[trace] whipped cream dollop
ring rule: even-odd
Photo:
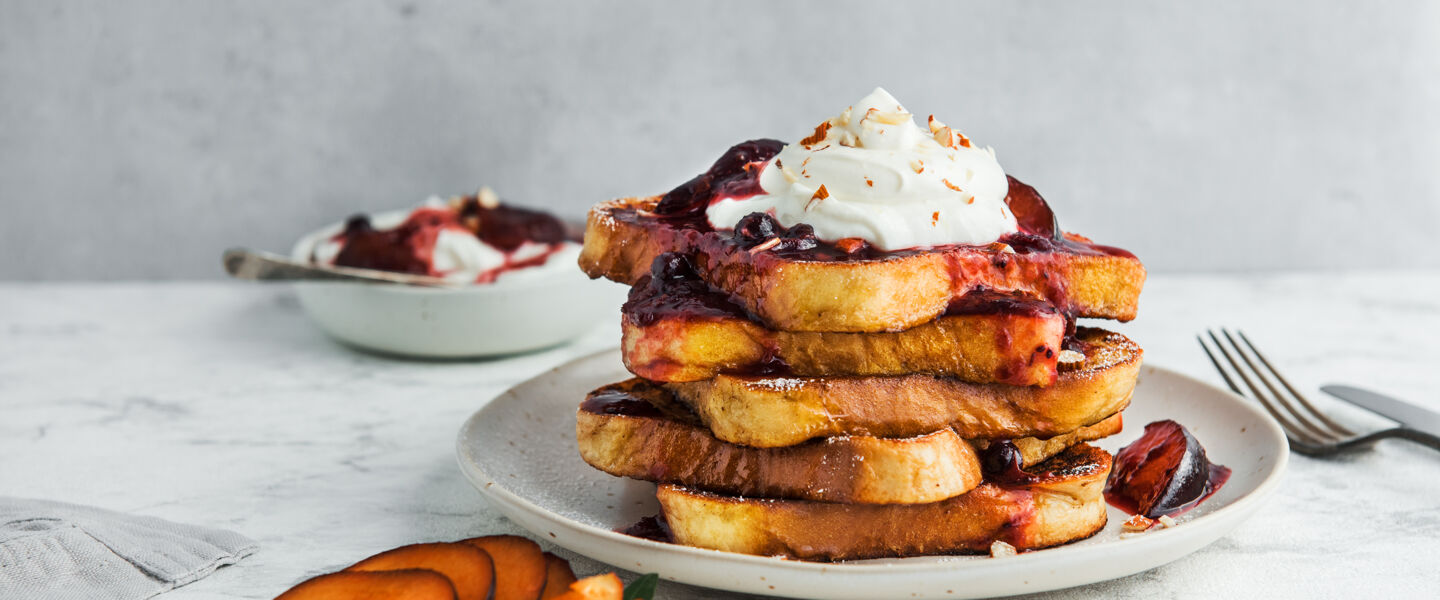
[[[762,169],[758,180],[764,193],[742,198],[718,197],[705,210],[711,227],[730,230],[749,212],[769,213],[785,227],[809,223],[821,240],[834,241],[845,238],[861,238],[883,251],[956,244],[987,244],[1018,230],[1016,219],[1005,203],[1009,185],[992,149],[974,147],[966,137],[930,116],[924,129],[887,91],[878,88],[836,117],[820,124],[809,138],[786,146]]]
[[[378,219],[372,224],[382,232],[394,231],[411,223],[413,228],[409,235],[387,241],[402,246],[426,267],[427,274],[455,283],[488,283],[518,270],[533,270],[555,262],[552,255],[569,251],[578,255],[578,245],[568,242],[551,243],[526,240],[507,250],[487,243],[461,223],[452,203],[437,196],[432,196],[405,218],[395,214],[388,219]],[[318,242],[312,250],[312,259],[319,263],[334,265],[348,241],[344,233]],[[366,264],[366,268],[384,268]]]

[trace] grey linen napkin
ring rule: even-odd
[[[70,600],[141,600],[203,578],[221,566],[232,564],[257,550],[255,542],[235,532],[172,522],[158,518],[130,515],[91,507],[40,500],[0,497],[0,599]]]

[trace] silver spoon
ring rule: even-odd
[[[233,248],[225,251],[222,258],[225,269],[231,276],[240,279],[266,281],[344,281],[412,285],[430,287],[458,287],[459,284],[436,277],[399,273],[369,269],[330,266],[298,261],[276,254],[243,248]]]

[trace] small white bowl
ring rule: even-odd
[[[597,324],[617,318],[625,289],[608,281],[590,281],[575,264],[579,247],[556,252],[546,265],[507,273],[493,283],[447,288],[344,282],[298,282],[295,286],[300,302],[309,317],[326,333],[344,343],[376,352],[426,358],[459,358],[493,356],[537,350],[570,341],[590,331]],[[338,223],[303,236],[291,251],[294,260],[308,261],[315,245],[338,234],[344,226]],[[376,227],[390,227],[402,222],[410,211],[393,211],[371,215]]]

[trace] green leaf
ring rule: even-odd
[[[650,573],[642,576],[633,581],[624,589],[623,600],[653,600],[656,589],[659,579],[658,573]]]

